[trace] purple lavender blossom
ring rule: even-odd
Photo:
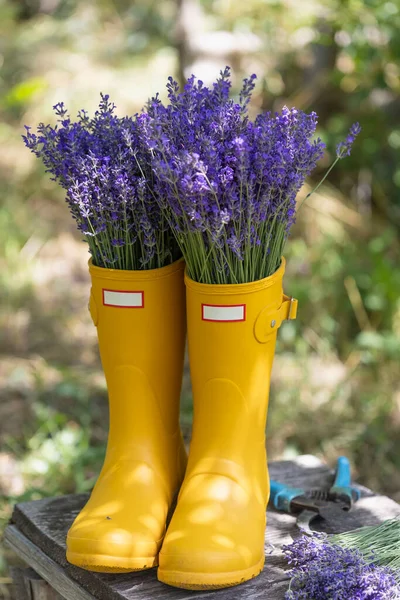
[[[352,549],[345,549],[324,539],[314,536],[303,536],[295,540],[292,544],[283,547],[283,552],[292,568],[289,573],[291,579],[290,588],[285,596],[286,600],[301,600],[305,599],[322,600],[391,600],[400,598],[400,591],[395,579],[393,571],[386,567],[382,567],[367,563],[359,551]]]
[[[79,112],[77,122],[72,122],[62,102],[53,107],[58,119],[56,126],[40,124],[36,134],[26,127],[26,134],[23,138],[27,147],[42,160],[48,172],[66,190],[66,199],[73,217],[88,243],[94,264],[100,266],[121,269],[145,269],[164,266],[176,259],[179,254],[178,248],[154,195],[152,183],[151,154],[141,136],[141,132],[136,118],[120,117],[115,116],[115,105],[110,102],[108,95],[101,95],[101,101],[93,119],[83,110]]]
[[[53,107],[59,120],[56,126],[40,124],[36,135],[27,127],[24,142],[43,162],[47,169],[66,191],[66,197],[72,214],[89,245],[95,264],[124,269],[154,268],[167,264],[179,256],[178,244],[185,258],[189,274],[196,280],[211,283],[235,283],[253,281],[271,275],[279,266],[283,249],[295,219],[297,193],[323,153],[325,145],[316,135],[317,115],[284,107],[280,113],[265,113],[250,121],[248,107],[255,84],[255,74],[245,79],[237,101],[230,97],[230,70],[227,66],[210,88],[192,75],[181,92],[177,83],[170,77],[167,85],[169,104],[165,106],[157,95],[149,101],[144,112],[132,118],[118,118],[108,96],[103,94],[99,108],[92,119],[83,109],[73,123],[62,102]],[[355,123],[346,139],[337,149],[337,160],[348,154],[360,127]]]
[[[336,148],[336,155],[338,158],[342,158],[346,156],[350,156],[353,143],[361,131],[361,126],[356,122],[351,126],[348,134],[345,141],[338,144]]]
[[[169,105],[164,105],[157,96],[147,104],[147,113],[139,116],[140,126],[153,154],[154,183],[157,196],[184,254],[190,275],[197,280],[212,283],[235,283],[255,280],[272,274],[280,264],[282,247],[295,220],[296,196],[306,177],[314,168],[324,149],[323,141],[314,138],[317,122],[316,113],[306,114],[293,108],[284,107],[280,113],[259,115],[253,123],[248,116],[248,106],[254,86],[255,74],[245,80],[237,102],[230,97],[230,71],[227,67],[210,89],[192,75],[181,93],[177,84],[170,78],[168,85]]]

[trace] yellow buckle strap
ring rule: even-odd
[[[283,294],[283,301],[280,307],[276,310],[271,310],[270,306],[263,310],[258,317],[255,324],[255,331],[254,331],[256,339],[261,343],[265,343],[268,339],[270,335],[274,333],[281,325],[284,320],[292,320],[296,319],[297,313],[298,303],[297,299]]]
[[[281,322],[284,320],[292,320],[296,319],[297,315],[298,303],[297,299],[288,296],[284,294],[283,297],[283,302],[279,310],[283,316],[282,317]]]

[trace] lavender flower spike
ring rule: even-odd
[[[346,156],[350,156],[353,143],[361,131],[361,127],[357,121],[351,126],[348,134],[345,141],[338,144],[336,150],[336,154],[337,158],[342,158]]]

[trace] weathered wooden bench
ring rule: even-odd
[[[217,598],[235,600],[241,598],[271,600],[283,599],[288,586],[288,578],[285,572],[286,566],[280,551],[282,544],[289,543],[297,534],[294,517],[268,510],[268,524],[266,532],[266,563],[263,573],[255,579],[236,587],[210,592],[192,592],[169,587],[157,581],[155,569],[137,573],[113,575],[91,573],[69,565],[65,557],[65,541],[67,530],[87,499],[87,495],[71,495],[18,504],[14,510],[11,522],[6,529],[5,541],[31,569],[15,569],[13,573],[17,600],[131,600],[153,600],[157,598],[168,600],[186,600],[195,596],[213,600]],[[343,514],[335,526],[337,533],[366,525],[377,524],[388,518],[400,516],[400,505],[387,497],[377,495],[360,485],[362,497],[351,512]],[[333,479],[333,472],[313,456],[304,456],[292,461],[275,462],[270,464],[270,474],[273,478],[297,487],[331,486]],[[323,521],[319,527],[323,531]]]

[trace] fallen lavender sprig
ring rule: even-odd
[[[284,554],[289,564],[293,568],[288,572],[291,579],[289,589],[285,596],[286,600],[394,600],[400,598],[400,589],[396,581],[395,574],[390,568],[379,566],[365,560],[362,554],[356,549],[344,548],[331,542],[326,538],[302,535],[291,544],[283,547]]]
[[[142,138],[142,133],[134,117],[119,118],[115,114],[115,105],[109,101],[109,96],[102,94],[99,109],[91,119],[84,109],[78,115],[77,122],[72,122],[62,102],[54,106],[58,121],[55,126],[40,124],[36,133],[31,132],[31,128],[26,126],[25,144],[43,163],[52,176],[66,191],[66,199],[73,217],[87,242],[95,265],[108,268],[137,270],[161,267],[170,263],[180,255],[179,250],[153,192],[153,173],[151,165],[151,155]]]
[[[227,67],[210,89],[192,75],[182,91],[171,77],[167,86],[170,104],[164,105],[157,96],[148,103],[147,110],[139,119],[153,157],[156,195],[185,257],[189,275],[197,281],[208,283],[239,283],[257,280],[272,274],[279,266],[284,246],[296,217],[296,197],[299,190],[323,153],[325,146],[319,138],[314,139],[318,118],[314,112],[307,114],[294,108],[284,107],[280,113],[262,113],[253,122],[249,119],[248,106],[255,84],[255,74],[245,80],[237,102],[230,97],[230,71]],[[337,160],[348,154],[358,130],[354,129],[338,152]]]

